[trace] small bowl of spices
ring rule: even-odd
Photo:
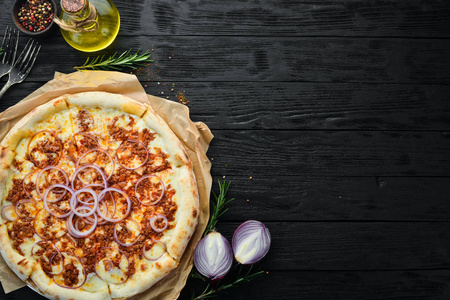
[[[53,25],[54,17],[57,13],[57,7],[54,0],[16,0],[13,9],[13,19],[16,26],[24,33],[35,36],[45,36],[57,25]]]

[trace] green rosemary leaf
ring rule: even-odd
[[[0,48],[0,55],[2,55],[4,50],[3,48]]]
[[[148,50],[141,54],[139,54],[140,50],[139,48],[135,54],[131,54],[132,49],[130,49],[117,56],[116,58],[117,52],[107,58],[103,55],[92,58],[88,57],[86,61],[82,66],[77,66],[73,69],[80,70],[116,70],[120,71],[124,68],[130,68],[135,69],[140,66],[143,66],[147,63],[153,62],[150,58],[150,54],[149,50]]]
[[[265,272],[262,270],[257,271],[253,271],[253,266],[252,264],[243,276],[242,273],[242,265],[237,265],[239,266],[239,270],[235,276],[235,278],[232,282],[225,284],[220,284],[214,289],[209,283],[206,287],[201,293],[201,294],[195,297],[195,293],[192,293],[191,300],[196,300],[207,299],[211,298],[216,297],[218,293],[222,293],[227,291],[232,288],[239,287],[242,283],[251,281],[258,277],[262,276]]]
[[[235,199],[226,200],[226,195],[231,182],[227,182],[226,180],[221,181],[219,179],[219,192],[218,196],[213,190],[212,192],[215,201],[211,201],[211,209],[210,218],[208,222],[207,226],[203,234],[204,237],[209,233],[215,230],[219,217],[223,215],[223,214],[229,209],[225,206]]]

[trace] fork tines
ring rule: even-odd
[[[36,42],[34,40],[30,39],[27,43],[16,62],[13,66],[21,73],[25,73],[27,74],[31,69],[35,61],[41,46]]]

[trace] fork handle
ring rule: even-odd
[[[12,86],[13,84],[13,82],[12,84],[9,80],[3,87],[0,91],[0,98],[1,98],[8,88]]]

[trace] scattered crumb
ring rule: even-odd
[[[182,104],[186,105],[190,103],[186,98],[183,93],[184,92],[179,91],[177,94],[178,102]]]
[[[227,177],[224,175],[223,178],[224,179]]]
[[[144,85],[144,87],[148,87],[148,85]]]
[[[251,200],[248,199],[245,201],[249,202]]]
[[[252,177],[251,175],[249,178],[250,180],[254,178]]]

